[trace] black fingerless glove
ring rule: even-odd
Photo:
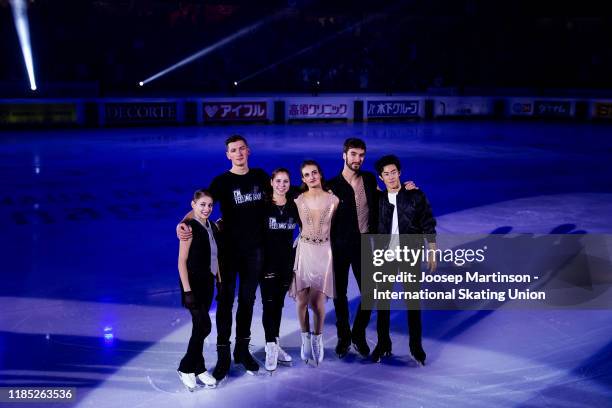
[[[186,308],[191,309],[195,309],[197,308],[195,296],[192,291],[189,291],[184,293],[184,303]]]

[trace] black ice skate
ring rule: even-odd
[[[228,375],[230,368],[231,362],[230,345],[229,344],[225,345],[217,345],[217,350],[218,358],[217,363],[213,372],[213,376],[217,381],[218,383],[222,380]]]
[[[370,349],[365,337],[353,337],[352,341],[354,349],[363,357],[368,357],[370,353]]]
[[[348,354],[351,343],[350,338],[348,339],[343,338],[339,338],[336,346],[335,351],[338,357],[339,358],[343,358]]]
[[[370,357],[372,362],[376,363],[380,362],[382,358],[386,358],[391,356],[391,352],[392,348],[390,342],[389,344],[383,343],[378,343],[375,347]]]
[[[250,352],[248,347],[250,339],[241,339],[236,341],[236,345],[234,349],[234,363],[243,365],[248,374],[254,375],[258,372],[259,368],[259,364],[255,361]]]
[[[415,361],[422,366],[426,365],[425,364],[426,354],[422,347],[421,343],[416,343],[410,342],[409,346],[410,348],[410,352]]]

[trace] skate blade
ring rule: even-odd
[[[223,385],[228,381],[229,375],[226,375],[226,376],[219,380],[217,380],[217,382],[214,388],[218,388],[219,386]]]
[[[188,391],[191,392],[195,392],[198,388],[198,386],[197,386],[193,388],[190,387],[186,385],[181,382],[182,386]]]
[[[425,363],[423,362],[418,361],[415,357],[411,355],[412,356],[410,356],[412,360],[416,363],[417,367],[425,367]]]
[[[212,389],[216,388],[219,383],[218,381],[216,384],[206,384],[202,382],[198,382],[198,388],[208,389]]]
[[[370,355],[370,353],[366,354],[362,354],[358,349],[357,346],[353,345],[352,346],[353,350],[361,357],[364,358],[368,358]]]
[[[292,367],[293,365],[293,361],[284,361],[278,360],[278,365],[281,365],[287,367]]]

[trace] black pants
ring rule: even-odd
[[[217,308],[216,321],[218,334],[217,345],[229,345],[232,326],[232,311],[236,287],[236,279],[239,278],[238,299],[238,306],[236,314],[236,339],[249,339],[251,334],[251,326],[254,302],[259,278],[262,272],[263,264],[263,248],[256,248],[238,251],[228,248],[226,263],[221,275],[222,279],[217,298]]]
[[[421,345],[422,335],[422,324],[421,317],[420,302],[415,300],[406,301],[408,330],[409,334],[410,343]],[[389,301],[383,300],[377,301],[377,332],[379,345],[391,345],[390,332],[390,318]],[[401,286],[403,291],[414,292],[420,290],[420,283],[408,283],[396,284]],[[388,274],[396,274],[400,267],[399,263],[391,263],[385,266],[385,272]],[[420,275],[420,267],[411,267],[404,263],[400,265],[402,271]],[[379,283],[378,290],[382,291],[391,290],[394,288],[393,284],[387,283]]]
[[[262,322],[264,327],[266,342],[274,342],[279,335],[283,307],[285,297],[293,277],[293,271],[290,265],[280,266],[267,266],[260,280],[261,295],[263,307]]]
[[[361,251],[359,239],[356,241],[349,245],[333,245],[333,252],[334,275],[336,288],[336,297],[334,301],[336,316],[337,335],[339,341],[350,341],[351,337],[358,338],[365,338],[365,332],[366,328],[369,323],[371,314],[371,310],[362,310],[360,301],[358,306],[351,336],[347,293],[349,274],[349,268],[352,267],[353,273],[361,293],[361,261],[360,257]]]
[[[194,291],[194,295],[198,306],[196,309],[189,309],[192,319],[192,331],[186,354],[182,359],[179,366],[179,371],[186,373],[194,373],[198,375],[206,370],[203,354],[203,347],[205,338],[211,333],[211,321],[209,313],[214,293],[215,279],[212,274],[206,274],[209,275],[204,278],[205,282],[201,282],[198,286],[198,292]]]
[[[408,310],[407,315],[410,344],[421,344],[422,338],[421,310]],[[377,325],[378,344],[383,345],[391,345],[390,332],[390,310],[378,310]]]

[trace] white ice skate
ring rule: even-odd
[[[201,386],[205,387],[206,388],[215,388],[217,385],[217,381],[208,371],[204,371],[204,372],[196,376],[197,380]]]
[[[311,339],[311,343],[312,353],[313,359],[318,366],[322,362],[324,355],[324,350],[323,343],[322,334],[316,335],[312,333]]]
[[[305,363],[308,363],[308,360],[311,359],[312,355],[311,340],[311,334],[308,332],[302,332],[301,335],[301,348],[300,352],[301,358]]]
[[[281,363],[290,363],[292,362],[292,358],[280,345],[280,341],[279,337],[276,337],[276,342],[278,353],[278,362]]]
[[[186,388],[191,392],[192,392],[197,388],[196,377],[194,373],[184,373],[180,371],[177,370],[177,373],[181,381]]]
[[[272,371],[276,370],[278,362],[278,358],[279,350],[277,344],[274,342],[267,342],[265,346],[266,357],[265,360],[265,369],[268,371]]]

